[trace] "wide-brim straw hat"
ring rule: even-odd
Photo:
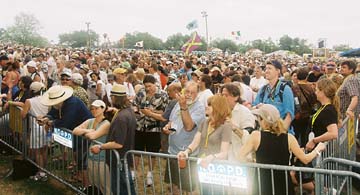
[[[63,86],[57,85],[59,86],[54,86],[50,88],[47,92],[46,91],[42,97],[41,95],[41,101],[44,105],[49,106],[57,105],[58,104],[66,100],[71,97],[73,93],[73,89],[71,87]]]

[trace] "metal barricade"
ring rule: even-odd
[[[325,151],[322,155],[323,159],[324,158],[332,157],[345,159],[350,160],[355,160],[356,156],[356,145],[355,143],[356,139],[355,130],[357,129],[358,121],[358,120],[351,119],[347,116],[342,123],[342,124],[338,131],[338,139],[330,140],[332,141],[327,142],[327,146]]]
[[[360,175],[349,171],[328,170],[324,169],[263,164],[249,163],[238,163],[226,161],[215,161],[206,168],[203,168],[197,165],[198,159],[190,157],[186,162],[186,168],[180,168],[181,164],[177,159],[175,155],[137,151],[132,150],[127,152],[125,158],[139,158],[132,169],[134,173],[135,190],[137,194],[181,194],[185,192],[199,194],[294,194],[292,193],[301,194],[313,191],[319,194],[352,194],[351,183],[352,178],[360,179]],[[144,168],[148,163],[153,177],[153,183],[149,186],[146,185],[146,171]],[[315,183],[303,181],[303,174],[313,174],[315,177]],[[336,185],[336,177],[341,178],[348,182],[341,187]],[[328,185],[323,185],[323,178],[329,178]],[[152,163],[151,158],[155,158],[155,164]],[[130,183],[128,183],[128,189],[130,189]]]
[[[350,160],[338,158],[337,158],[330,157],[326,158],[321,161],[320,168],[326,168],[328,169],[337,171],[338,170],[346,170],[351,172],[353,168],[355,168],[360,169],[360,163]],[[333,180],[335,180],[336,181],[332,184],[337,186],[335,188],[340,190],[338,191],[342,191],[346,184],[347,185],[349,185],[345,187],[350,190],[350,194],[353,194],[350,186],[352,186],[352,178],[348,178],[350,179],[348,181],[347,178],[342,178],[338,176],[333,176]],[[319,181],[322,186],[329,186],[330,184],[329,178],[325,177],[321,177]],[[317,191],[317,194],[321,193],[321,191]]]
[[[120,171],[124,165],[121,163],[119,153],[115,150],[103,150],[98,154],[92,154],[89,150],[92,145],[99,144],[103,144],[95,140],[90,140],[86,139],[82,136],[77,136],[73,135],[71,130],[60,128],[54,128],[47,130],[38,124],[36,117],[29,115],[22,120],[18,111],[14,112],[10,108],[10,113],[5,113],[0,116],[1,133],[2,133],[0,141],[11,148],[18,153],[23,155],[23,158],[31,162],[43,172],[69,187],[80,194],[102,194],[106,195],[115,194],[120,194]],[[40,181],[46,177],[39,177]]]
[[[5,145],[10,148],[17,153],[25,155],[26,151],[26,141],[27,133],[26,128],[27,122],[26,120],[22,120],[20,116],[20,112],[21,110],[15,106],[11,105],[9,106],[9,110],[10,111],[1,113],[0,121],[1,129],[0,133],[0,137],[4,145]]]

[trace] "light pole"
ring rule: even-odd
[[[203,11],[201,12],[202,16],[203,18],[204,16],[206,28],[206,33],[207,47],[207,51],[209,47],[209,43],[208,28],[207,17],[208,15],[206,11]]]
[[[88,44],[87,45],[89,49],[90,47],[90,41],[91,43],[90,36],[90,30],[89,25],[92,23],[89,22],[84,23],[87,25],[87,29],[88,39]]]

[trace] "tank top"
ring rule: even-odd
[[[283,165],[288,166],[290,161],[291,155],[288,144],[288,134],[281,134],[278,136],[270,132],[265,131],[261,131],[261,138],[260,144],[256,152],[256,163]],[[261,187],[261,194],[272,194],[272,186],[271,173],[270,169],[260,169]],[[284,171],[275,171],[274,169],[273,174],[274,184],[275,190],[274,188],[275,194],[286,194],[286,179]],[[287,180],[288,186],[288,194],[294,194],[293,186],[290,178],[289,171]],[[258,187],[254,188],[258,190]],[[257,184],[259,182],[255,181]]]

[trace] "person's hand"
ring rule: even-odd
[[[316,150],[320,152],[325,150],[326,148],[326,144],[325,144],[321,142],[319,143],[318,143],[315,149]]]
[[[206,156],[206,157],[201,159],[200,162],[200,166],[204,167],[202,168],[207,168],[210,163],[214,160],[214,155],[208,155],[210,156]]]
[[[347,110],[346,113],[347,117],[348,115],[352,120],[354,117],[354,112],[350,110]]]
[[[114,107],[108,107],[106,111],[107,112],[114,112],[118,111],[118,109]]]
[[[186,151],[180,151],[177,155],[177,157],[178,159],[183,158],[185,157],[187,160],[188,156],[188,152]]]
[[[0,98],[6,98],[7,96],[7,94],[0,94]]]
[[[48,123],[49,122],[49,118],[43,116],[39,116],[38,118],[37,116],[37,121],[40,126],[42,126]]]
[[[90,148],[91,153],[96,154],[100,153],[100,147],[102,146],[98,145],[95,145]]]
[[[306,149],[307,151],[311,151],[315,146],[315,144],[312,138],[311,141],[310,139],[306,145]]]
[[[140,109],[141,112],[146,116],[150,116],[152,112],[149,108],[143,108],[145,109]]]
[[[164,126],[162,130],[164,134],[168,135],[172,133],[171,132],[169,129],[171,126],[171,122],[170,122]]]
[[[180,94],[182,93],[177,93],[176,96],[177,101],[179,102],[180,108],[181,109],[186,109],[187,107],[187,103],[185,95]]]

